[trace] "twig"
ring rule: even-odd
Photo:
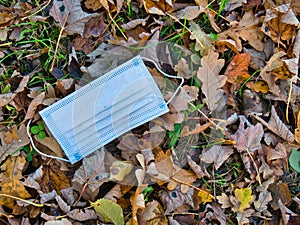
[[[286,115],[286,120],[288,124],[289,122],[288,114],[289,112],[289,105],[291,100],[291,96],[293,87],[292,85],[292,81],[290,81],[290,85],[289,90],[287,102]]]
[[[252,161],[257,174],[259,185],[262,186],[262,184],[258,168],[249,150],[247,149],[249,148],[245,148],[245,149],[247,152]]]
[[[0,192],[0,196],[5,197],[12,198],[16,200],[22,201],[26,203],[30,204],[37,207],[44,207],[44,206],[43,204],[39,204],[31,202],[27,200],[17,197],[5,194],[1,194]]]
[[[108,14],[110,18],[121,33],[122,35],[125,39],[127,42],[128,39],[124,32],[122,30],[112,17],[109,11]]]
[[[51,2],[51,0],[49,0],[45,5],[35,12],[33,14],[31,11],[27,11],[24,13],[30,13],[30,15],[28,16],[24,16],[26,17],[21,18],[21,22],[22,21],[37,14],[45,9]]]

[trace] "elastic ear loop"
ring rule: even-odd
[[[154,65],[159,72],[165,76],[170,78],[179,79],[181,80],[181,82],[171,97],[167,102],[166,104],[169,104],[174,98],[182,86],[184,82],[184,78],[182,77],[170,75],[162,71],[159,67],[156,62],[150,59],[145,57],[141,57],[143,60],[148,61],[154,64]],[[46,154],[40,151],[35,145],[30,133],[30,127],[29,127],[32,120],[33,119],[30,119],[27,124],[27,134],[30,140],[30,142],[34,150],[41,155],[50,158],[60,160],[66,162],[70,162],[70,161],[64,158],[59,157],[51,155]]]
[[[184,78],[183,77],[170,75],[161,70],[155,61],[151,59],[145,57],[141,57],[143,60],[148,61],[152,63],[153,63],[157,70],[165,76],[170,78],[179,79],[181,80],[181,82],[171,97],[166,103],[168,105],[174,98],[182,86],[184,82]]]

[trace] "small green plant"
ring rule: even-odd
[[[179,136],[181,132],[182,128],[182,124],[175,124],[174,127],[174,131],[168,131],[167,134],[168,138],[169,136],[170,141],[167,146],[167,148],[173,147],[177,142],[179,138]]]
[[[23,150],[27,155],[26,160],[28,161],[26,162],[31,162],[33,158],[33,155],[37,153],[33,148],[32,150],[29,146],[25,146],[23,147],[19,150]]]
[[[149,197],[152,193],[154,190],[155,189],[151,186],[147,187],[146,189],[144,189],[142,193],[143,193],[146,204],[149,200]]]
[[[44,139],[46,137],[45,128],[43,122],[39,121],[41,122],[38,122],[38,124],[34,126],[32,126],[30,130],[32,134],[37,135],[38,138],[40,139]]]

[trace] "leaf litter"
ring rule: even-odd
[[[102,223],[125,224],[212,224],[216,222],[220,224],[299,224],[299,139],[299,59],[300,33],[299,26],[300,6],[298,1],[267,0],[263,1],[223,1],[219,2],[200,0],[189,2],[143,0],[139,1],[107,0],[56,0],[52,1],[2,2],[0,16],[0,167],[0,220],[8,224],[98,224]],[[74,165],[43,157],[36,153],[27,135],[26,122],[32,120],[30,127],[38,126],[41,121],[38,112],[137,54],[150,57],[167,73],[183,77],[185,83],[169,105],[170,112],[141,126],[111,142],[103,148]],[[32,133],[34,144],[44,152],[62,157],[64,153],[46,126],[45,137],[38,136],[39,129]],[[163,77],[157,69],[147,64],[167,102],[178,86],[175,80]]]

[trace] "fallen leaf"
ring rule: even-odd
[[[64,29],[64,30],[68,35],[79,34],[83,37],[84,32],[86,23],[93,17],[99,16],[97,15],[99,14],[95,13],[90,14],[83,11],[81,7],[81,4],[79,0],[66,0],[62,1],[54,0],[53,5],[51,9],[49,14],[58,22],[59,22],[59,26]]]
[[[111,222],[115,224],[116,225],[124,225],[124,221],[123,212],[122,208],[116,203],[110,200],[106,199],[99,199],[95,202],[91,202],[91,205],[95,210],[102,218],[104,222]]]
[[[36,112],[37,108],[40,104],[42,104],[43,101],[45,97],[45,92],[42,92],[36,96],[31,102],[29,105],[26,115],[24,119],[24,121],[28,120],[33,118]]]
[[[189,207],[194,208],[193,198],[194,190],[191,188],[189,189],[187,193],[182,193],[177,187],[176,189],[171,191],[169,190],[162,189],[159,191],[159,195],[163,204],[165,207],[165,214],[170,214],[168,213],[172,212],[178,208],[179,206],[186,205],[191,206]]]
[[[121,25],[122,28],[126,30],[134,29],[135,28],[139,25],[145,26],[145,25],[149,18],[149,16],[145,17],[147,18],[141,19],[137,19],[131,20],[127,23]]]
[[[26,127],[23,123],[17,130],[17,125],[13,125],[9,131],[5,132],[0,132],[0,141],[1,139],[0,146],[0,162],[1,162],[9,155],[13,153],[20,148],[29,144],[31,142],[30,141],[27,134]]]
[[[285,46],[282,41],[285,41],[290,39],[296,35],[297,29],[299,22],[293,11],[290,8],[290,4],[284,4],[271,9],[267,9],[266,14],[261,30],[268,36],[276,43],[281,44]]]
[[[271,207],[275,210],[279,209],[280,207],[278,203],[279,201],[286,205],[292,200],[292,196],[288,186],[285,182],[277,183],[276,181],[270,185],[268,189],[272,194],[272,200],[270,203]]]
[[[64,218],[61,220],[49,221],[45,222],[45,225],[72,225],[71,221],[67,220],[69,219]]]
[[[282,138],[287,141],[292,142],[294,141],[294,136],[293,134],[280,119],[279,116],[278,116],[274,106],[272,106],[271,111],[271,116],[269,121],[268,122],[268,123],[262,119],[258,116],[257,115],[253,115],[254,119],[255,118],[270,130],[274,133]]]
[[[1,193],[4,194],[23,199],[27,199],[27,198],[31,197],[23,185],[20,180],[21,179],[23,178],[22,173],[22,171],[25,165],[26,161],[24,157],[20,156],[16,157],[11,156],[7,158],[7,159],[1,167],[0,179],[1,189]],[[14,206],[14,201],[16,201],[12,198],[4,197],[0,197],[0,205],[8,207],[12,209]]]
[[[290,165],[295,171],[300,172],[300,151],[292,150],[292,151],[289,157],[289,161]]]
[[[176,17],[179,19],[189,20],[193,20],[199,16],[203,11],[204,13],[204,7],[200,6],[188,6],[176,12]]]
[[[256,211],[252,209],[248,209],[242,212],[238,212],[236,218],[238,222],[238,225],[240,225],[249,224],[249,220],[248,218],[253,215],[253,213]]]
[[[283,204],[283,203],[279,198],[278,203],[279,207],[282,214],[283,223],[286,225],[297,224],[299,224],[299,219],[297,223],[291,223],[289,222],[291,218],[291,217],[295,216],[294,217],[298,216],[299,217],[299,215],[298,215],[293,212]]]
[[[55,197],[55,198],[57,202],[60,209],[65,213],[71,212],[70,211],[71,207],[58,195],[56,196]]]
[[[130,162],[126,162],[120,161],[116,160],[118,161],[114,161],[110,167],[110,178],[108,179],[115,181],[122,181],[126,175],[128,175],[130,173],[134,166]]]
[[[207,56],[204,56],[201,60],[201,66],[198,71],[197,73],[197,77],[199,78],[202,83],[201,89],[206,98],[204,101],[206,103],[209,108],[211,112],[215,111],[218,107],[220,101],[225,101],[224,96],[223,97],[224,92],[221,88],[225,85],[226,81],[226,76],[220,75],[219,74],[219,73],[224,65],[224,60],[222,59],[218,59],[218,53],[217,53],[210,51]]]
[[[171,0],[161,1],[163,0],[156,0],[158,1],[152,0],[142,0],[143,4],[145,8],[146,12],[152,14],[165,15],[165,12],[169,13],[173,11],[173,7],[172,2]]]
[[[233,206],[231,202],[229,197],[224,193],[222,193],[221,196],[218,196],[216,197],[218,201],[221,205],[221,206],[223,209],[228,208]]]
[[[200,55],[202,56],[206,56],[210,52],[208,51],[213,49],[212,41],[208,35],[203,31],[202,30],[199,25],[192,21],[189,22],[190,27],[189,28],[191,31],[190,39],[192,40],[196,40],[195,49],[196,51],[200,51]]]
[[[235,55],[233,59],[231,60],[229,65],[228,66],[224,75],[228,76],[227,77],[227,82],[228,82],[234,85],[235,88],[233,89],[238,89],[242,83],[250,77],[250,76],[248,72],[248,68],[250,60],[250,55],[246,53],[241,54]]]
[[[184,58],[181,58],[178,62],[178,63],[179,64],[175,65],[174,70],[177,72],[178,76],[184,77],[185,79],[189,79],[191,76],[192,75],[190,69],[189,71],[189,66]]]
[[[74,209],[74,210],[67,212],[67,216],[75,220],[80,221],[85,221],[95,219],[97,219],[97,215],[94,210],[88,209]]]
[[[235,134],[231,136],[232,138],[236,143],[235,147],[239,152],[248,151],[252,153],[256,151],[257,150],[261,149],[261,140],[264,134],[263,128],[261,124],[257,123],[255,126],[251,125],[250,127],[244,128],[245,126],[246,120],[244,117],[240,117],[240,123],[239,128],[235,133]]]
[[[223,163],[229,158],[232,153],[233,155],[233,150],[232,146],[225,146],[215,145],[204,151],[203,152],[200,157],[201,161],[203,161],[210,164],[210,163],[214,163],[214,166],[217,171]]]
[[[211,126],[211,123],[209,122],[203,125],[199,124],[200,123],[196,124],[196,125],[194,129],[190,130],[190,127],[189,126],[185,126],[183,127],[181,132],[179,136],[180,137],[184,137],[192,135],[198,134],[204,131]]]
[[[76,170],[76,171],[72,180],[72,183],[75,189],[76,190],[81,191],[84,186],[86,185],[86,193],[92,194],[93,198],[94,197],[98,194],[99,190],[99,188],[104,182],[108,181],[109,174],[105,169],[104,161],[105,153],[104,149],[102,148],[101,150],[97,151],[89,157],[85,157],[80,168]]]
[[[232,199],[230,199],[234,206],[232,209],[235,212],[242,212],[246,209],[250,207],[250,203],[254,200],[254,197],[250,194],[252,194],[252,190],[248,188],[242,188],[240,189],[238,188],[234,190],[235,197],[238,202],[238,203],[236,206],[232,201]]]
[[[5,12],[7,11],[3,11],[1,12],[0,13],[0,27],[2,28],[10,24],[8,23],[13,20],[15,16],[14,17],[13,13]]]
[[[257,92],[261,92],[261,93],[265,94],[269,91],[269,87],[265,81],[260,80],[256,82],[252,81],[250,81],[246,83],[246,87],[247,87],[253,91]]]
[[[138,223],[141,224],[152,224],[163,225],[167,225],[167,219],[164,213],[164,210],[160,203],[155,200],[152,201],[147,203],[145,207],[138,215]]]
[[[263,211],[267,210],[268,206],[268,204],[272,199],[271,193],[268,191],[264,191],[260,193],[257,201],[254,202],[255,209],[259,212],[263,212]]]

